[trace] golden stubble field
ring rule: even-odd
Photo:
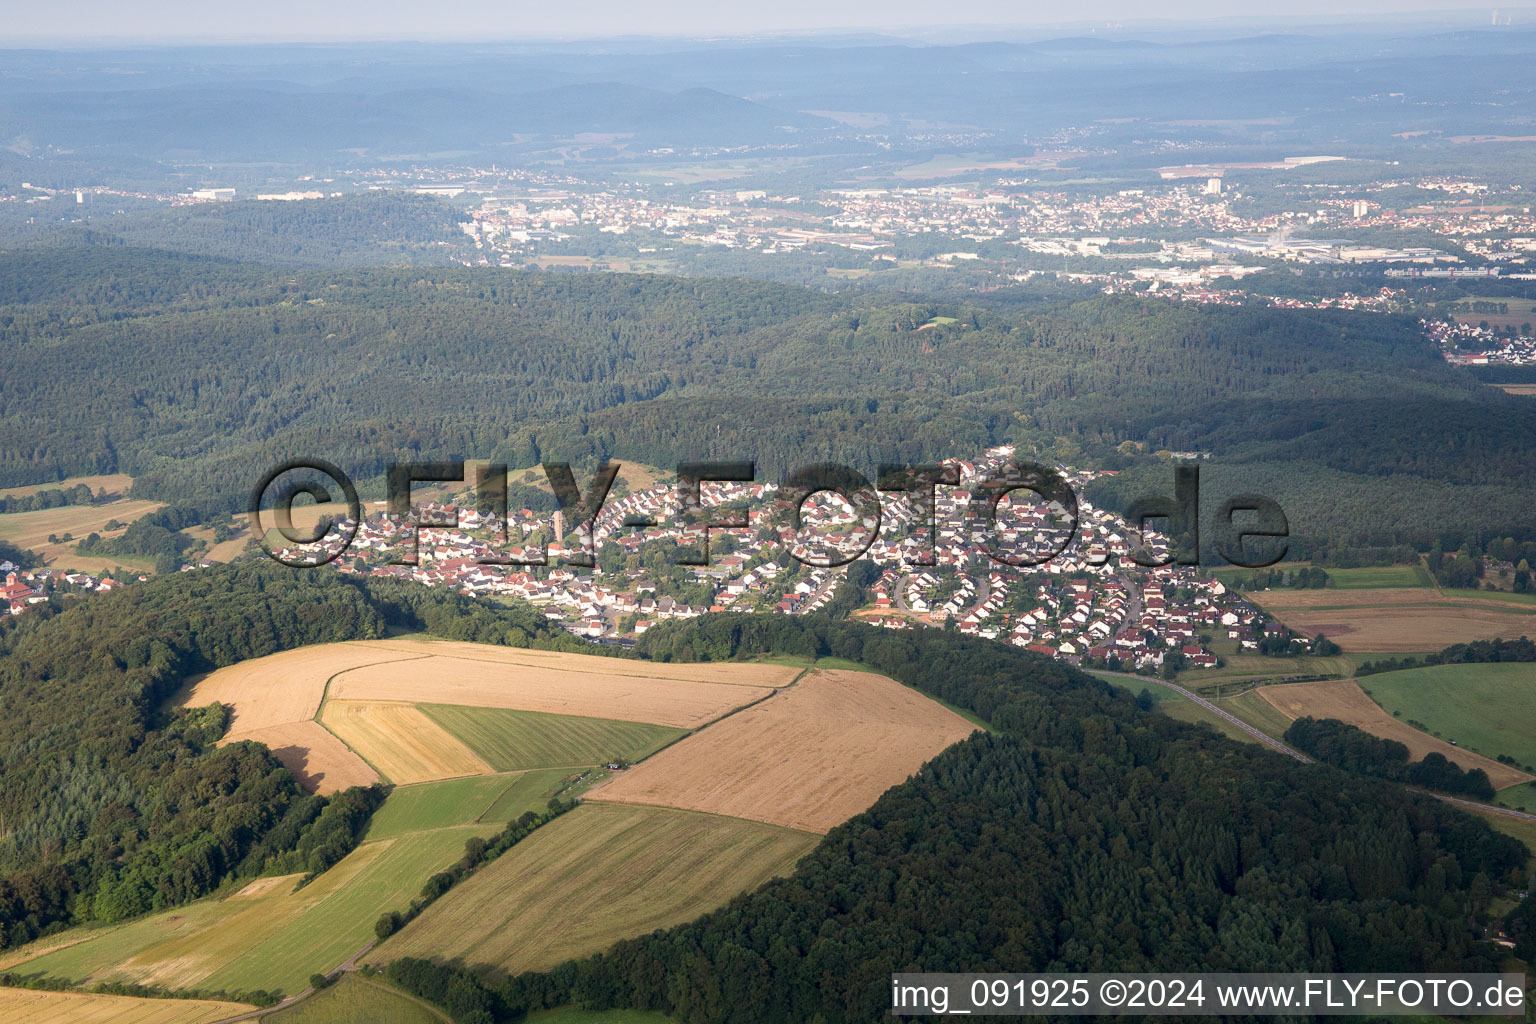
[[[1393,588],[1377,590],[1272,590],[1251,595],[1253,600],[1293,629],[1314,636],[1321,632],[1346,651],[1381,653],[1434,651],[1452,644],[1499,637],[1511,638],[1536,633],[1536,607],[1503,601],[1444,595],[1429,588]]]
[[[210,1024],[252,1011],[254,1007],[239,1003],[176,999],[143,999],[134,997],[50,992],[0,987],[0,1019],[9,1024]]]
[[[492,774],[494,769],[461,742],[410,703],[338,701],[327,702],[322,718],[324,725],[394,784],[407,784],[474,775]]]
[[[162,507],[160,502],[137,500],[120,500],[101,505],[71,506],[0,515],[0,538],[38,553],[50,567],[96,572],[127,563],[131,567],[137,560],[111,556],[83,555],[75,553],[75,545],[93,531],[107,537],[117,537],[121,531],[107,532],[104,525],[115,519],[126,525]],[[48,542],[48,536],[71,534],[73,539],[65,544]]]
[[[823,833],[866,809],[890,787],[906,780],[928,759],[977,730],[976,726],[916,691],[878,674],[841,670],[812,670],[798,683],[667,748],[587,795],[590,800],[655,805],[705,811]]]
[[[219,702],[233,708],[224,742],[251,740],[266,743],[307,789],[323,793],[379,781],[381,772],[396,784],[491,772],[486,763],[412,704],[433,703],[559,713],[696,729],[793,681],[799,668],[773,665],[663,665],[587,655],[505,648],[477,644],[399,638],[316,645],[242,662],[192,681],[175,702],[189,708]],[[328,699],[333,703],[321,717],[321,705]]]
[[[1260,687],[1256,692],[1283,714],[1292,719],[1309,716],[1317,719],[1332,718],[1355,726],[1375,736],[1400,742],[1407,746],[1413,760],[1422,759],[1427,753],[1438,752],[1466,771],[1479,768],[1486,772],[1496,790],[1530,780],[1530,776],[1514,768],[1440,740],[1408,725],[1383,710],[1351,679]]]
[[[432,703],[479,707],[491,707],[641,722],[687,729],[698,728],[739,707],[770,694],[774,686],[786,684],[800,671],[794,667],[766,665],[675,665],[645,663],[588,655],[492,648],[484,645],[427,644],[395,645],[403,660],[365,665],[339,673],[332,682],[330,697],[337,700]],[[430,661],[404,660],[411,650],[430,654]]]

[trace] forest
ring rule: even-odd
[[[641,639],[639,654],[660,661],[730,661],[772,652],[855,660],[986,719],[990,729],[948,749],[867,811],[835,829],[793,872],[689,924],[622,942],[600,955],[540,973],[504,977],[472,965],[400,960],[389,969],[392,981],[447,1008],[459,1024],[485,1024],[561,1003],[660,1010],[688,1024],[875,1021],[889,1015],[889,974],[895,971],[1274,970],[1316,971],[1494,969],[1499,955],[1468,926],[1468,915],[1486,920],[1493,894],[1523,883],[1527,849],[1468,814],[1386,782],[1322,765],[1305,765],[1139,707],[1134,697],[1067,666],[983,641],[934,630],[901,635],[866,625],[811,618],[726,615],[658,625]]]
[[[239,509],[255,479],[282,457],[316,455],[337,463],[375,492],[390,461],[482,457],[524,467],[547,457],[586,465],[603,456],[667,466],[683,460],[754,458],[764,480],[810,461],[836,460],[872,473],[878,463],[964,455],[1007,441],[1032,456],[1126,471],[1094,484],[1087,497],[1112,507],[1170,486],[1158,451],[1200,451],[1208,512],[1233,493],[1269,494],[1290,517],[1292,558],[1337,544],[1427,547],[1446,530],[1535,541],[1528,513],[1536,467],[1536,423],[1509,397],[1446,365],[1409,318],[1333,311],[1180,306],[1154,299],[1102,297],[1041,308],[991,310],[878,296],[841,297],[760,282],[623,275],[557,275],[466,269],[285,270],[119,246],[40,247],[0,253],[0,337],[10,360],[0,387],[0,486],[45,483],[85,474],[130,472],[136,495],[222,512]]]
[[[55,598],[4,625],[0,641],[0,816],[0,949],[74,923],[115,921],[203,896],[229,881],[269,872],[319,872],[349,851],[383,794],[361,789],[329,798],[306,795],[265,747],[248,742],[214,747],[226,727],[223,707],[166,711],[165,704],[190,675],[304,644],[379,637],[392,627],[478,642],[575,650],[585,646],[531,608],[487,605],[451,593],[398,583],[366,583],[333,573],[295,573],[265,564],[248,564],[153,579],[106,596]]]

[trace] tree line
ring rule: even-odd
[[[1399,741],[1378,738],[1354,726],[1338,720],[1303,717],[1294,721],[1283,735],[1286,742],[1321,761],[1346,770],[1485,802],[1493,799],[1496,791],[1482,768],[1464,771],[1438,752],[1430,752],[1419,762],[1409,762],[1410,750]]]

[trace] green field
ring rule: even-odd
[[[1095,676],[1138,695],[1145,689],[1156,703],[1157,710],[1171,718],[1188,723],[1208,725],[1223,735],[1241,742],[1258,743],[1256,739],[1231,723],[1159,682],[1151,679],[1137,680],[1089,671]]]
[[[1536,663],[1444,665],[1371,675],[1360,680],[1367,692],[1389,712],[1406,721],[1422,722],[1430,731],[1465,748],[1493,758],[1506,754],[1522,766],[1536,765]]]
[[[498,820],[485,817],[506,791],[522,782],[520,774],[471,777],[397,787],[391,792],[387,802],[374,814],[365,839],[369,841],[389,838],[406,833],[475,823],[482,820]]]
[[[523,772],[517,775],[516,780],[481,817],[482,821],[499,823],[511,821],[528,811],[544,811],[550,799],[558,793],[569,799],[581,793],[600,777],[607,778],[609,773],[600,770],[583,783],[567,788],[567,783],[577,774],[568,769],[547,769]]]
[[[353,972],[344,975],[332,986],[293,1006],[262,1018],[268,1024],[452,1024],[447,1014],[395,989],[383,982]]]
[[[1348,568],[1329,568],[1325,569],[1333,585],[1340,590],[1396,588],[1433,587],[1434,581],[1426,569],[1419,565],[1397,565],[1391,566]]]
[[[1532,854],[1530,863],[1531,868],[1536,869],[1536,823],[1503,815],[1479,812],[1473,812],[1498,831],[1518,839],[1524,843]]]
[[[1530,813],[1536,813],[1536,781],[1519,785],[1507,787],[1499,792],[1494,802],[1504,806]]]
[[[1210,650],[1224,660],[1225,664],[1215,668],[1188,668],[1179,672],[1175,679],[1180,685],[1191,688],[1211,686],[1215,684],[1299,676],[1349,677],[1355,672],[1355,662],[1346,655],[1319,657],[1304,655],[1296,657],[1272,657],[1250,652],[1242,653],[1236,641],[1216,640],[1209,645]]]
[[[1259,743],[1257,739],[1219,716],[1212,714],[1202,706],[1186,699],[1159,703],[1159,710],[1171,718],[1193,724],[1201,724],[1209,726],[1228,738],[1247,743]]]
[[[458,958],[496,973],[548,968],[566,959],[600,951],[617,940],[687,921],[778,875],[789,873],[795,862],[821,840],[817,835],[740,819],[688,811],[617,804],[585,804],[545,826],[449,892],[368,956],[369,963],[381,964],[400,957]]]
[[[1290,719],[1256,692],[1248,692],[1229,698],[1223,698],[1215,702],[1223,710],[1276,739],[1281,739],[1291,723]]]
[[[635,762],[686,734],[686,730],[650,724],[505,709],[423,704],[420,709],[498,771],[567,766],[588,766],[612,760]]]
[[[404,908],[419,892],[426,879],[462,856],[466,838],[494,834],[497,824],[482,824],[413,833],[365,843],[309,885],[294,890],[298,876],[259,881],[252,892],[203,900],[108,929],[82,933],[85,940],[22,964],[17,970],[24,975],[41,974],[73,980],[120,981],[231,990],[301,991],[312,973],[332,970],[373,938],[373,924],[384,911]]]
[[[1443,591],[1446,596],[1521,605],[1536,605],[1536,592],[1531,591],[1516,593],[1511,591],[1462,589],[1447,589]]]
[[[526,1024],[671,1024],[672,1019],[659,1012],[635,1010],[618,1010],[600,1011],[584,1010],[573,1007],[562,1007],[557,1009],[531,1014],[526,1019]]]

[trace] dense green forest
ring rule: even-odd
[[[876,1021],[888,1016],[890,974],[895,971],[1281,970],[1336,971],[1493,970],[1499,951],[1478,941],[1467,916],[1485,918],[1496,890],[1523,882],[1527,849],[1467,814],[1385,782],[1294,761],[1141,708],[1129,694],[1066,666],[990,643],[933,630],[903,635],[865,625],[783,617],[729,615],[660,625],[642,637],[640,652],[656,660],[733,660],[767,652],[834,656],[858,661],[985,718],[991,730],[947,749],[911,780],[888,791],[869,811],[834,829],[788,878],[775,880],[692,923],[620,943],[606,953],[542,973],[503,978],[468,966],[401,961],[390,968],[393,980],[448,1007],[462,1024],[513,1018],[529,1009],[566,1003],[659,1009],[689,1024]]]
[[[0,863],[0,947],[15,945],[69,922],[112,921],[196,898],[230,879],[268,871],[320,871],[349,850],[377,799],[362,792],[327,799],[305,795],[266,748],[249,742],[213,747],[225,726],[224,709],[215,707],[169,712],[164,706],[189,675],[304,644],[382,636],[390,626],[490,644],[586,649],[531,608],[486,605],[443,591],[396,583],[365,583],[333,573],[296,573],[260,563],[160,578],[104,596],[56,599],[5,625],[0,639]]]
[[[0,245],[44,242],[51,245],[155,248],[213,257],[292,266],[334,266],[448,262],[449,256],[467,245],[458,225],[461,215],[439,200],[402,191],[388,190],[297,202],[267,201],[214,202],[87,215],[84,220],[33,223],[34,218],[0,215]]]
[[[281,457],[320,455],[369,482],[392,460],[483,456],[525,466],[545,457],[585,463],[602,456],[666,465],[680,460],[754,458],[768,480],[809,461],[836,459],[872,472],[878,462],[971,454],[989,444],[1013,440],[1028,454],[1130,469],[1090,493],[1112,506],[1169,485],[1166,467],[1135,449],[1211,452],[1205,468],[1208,515],[1230,493],[1265,492],[1288,511],[1297,554],[1331,544],[1428,544],[1448,527],[1532,540],[1528,512],[1536,454],[1536,421],[1523,413],[1529,402],[1486,387],[1445,364],[1410,319],[1335,311],[1184,307],[1159,300],[1103,297],[1037,310],[994,311],[876,297],[844,298],[759,282],[446,269],[278,270],[121,247],[40,248],[0,253],[0,336],[9,364],[0,386],[0,486],[117,470],[134,474],[136,495],[233,510],[263,471]],[[957,318],[954,324],[925,326],[936,313]]]

